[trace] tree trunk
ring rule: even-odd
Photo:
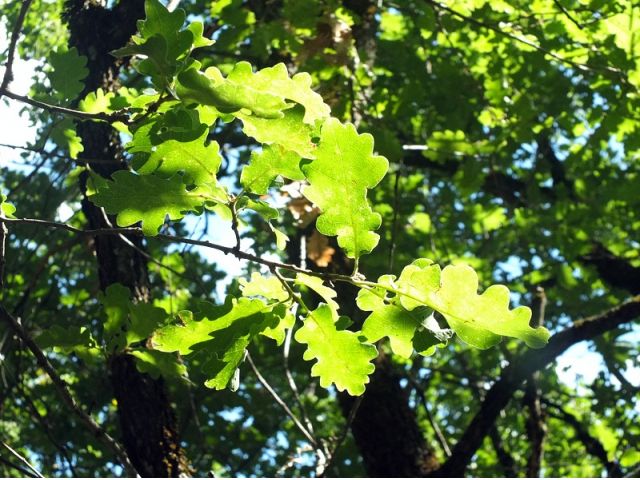
[[[117,403],[123,442],[130,459],[142,477],[175,477],[188,470],[187,463],[179,444],[176,418],[165,391],[163,380],[153,378],[138,371],[133,357],[125,354],[115,354],[109,361],[110,375]],[[69,44],[87,57],[89,73],[83,95],[98,88],[111,91],[118,87],[118,73],[123,61],[115,59],[109,52],[125,45],[136,29],[136,20],[144,17],[143,2],[139,0],[123,0],[110,10],[91,0],[66,0],[66,17],[70,32]],[[149,299],[149,285],[146,261],[140,251],[143,247],[140,239],[129,238],[128,242],[117,236],[99,236],[94,238],[100,286],[102,290],[114,283],[119,283],[131,289],[134,301],[145,301]],[[107,179],[115,171],[126,168],[118,135],[110,126],[103,123],[85,122],[78,125],[78,133],[82,140],[85,157],[101,161],[90,164],[91,169]],[[90,203],[85,196],[82,202],[82,208],[91,229],[105,228],[114,223],[113,219],[106,216],[103,210]],[[87,175],[82,175],[81,188],[85,194]]]
[[[351,426],[351,431],[363,459],[368,477],[424,477],[438,467],[439,463],[433,452],[428,446],[416,419],[414,411],[410,408],[407,394],[400,386],[401,377],[395,370],[388,356],[382,352],[375,361],[376,369],[371,377],[362,401]],[[339,401],[346,418],[353,407],[356,398],[344,393],[339,395]]]

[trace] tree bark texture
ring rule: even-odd
[[[375,363],[376,369],[371,377],[362,401],[351,425],[351,431],[363,459],[367,474],[371,477],[424,477],[439,466],[439,462],[427,444],[417,421],[414,411],[409,405],[409,401],[406,391],[401,388],[400,383],[401,376],[396,372],[388,356],[381,352]],[[342,392],[339,396],[340,405],[346,418],[353,407],[356,398]]]
[[[126,354],[114,354],[109,361],[110,375],[117,404],[123,443],[132,462],[142,477],[174,477],[188,470],[187,462],[180,447],[175,415],[165,391],[163,380],[153,378],[138,371],[133,357]],[[136,20],[144,17],[143,0],[122,0],[111,9],[104,8],[100,3],[89,0],[67,0],[66,5],[66,17],[70,32],[69,44],[88,58],[87,67],[89,71],[83,95],[100,88],[110,92],[118,87],[118,74],[123,62],[110,55],[111,51],[125,45],[136,30]],[[146,261],[141,251],[143,247],[140,238],[123,239],[117,236],[94,237],[100,287],[104,291],[110,284],[119,283],[131,289],[134,301],[148,301],[149,287]],[[90,165],[90,169],[108,179],[115,171],[126,168],[121,144],[117,134],[108,124],[85,121],[77,126],[84,148],[84,155],[88,158],[100,160]],[[82,202],[82,208],[91,229],[106,228],[115,221],[86,199],[86,195]],[[86,193],[87,175],[81,177],[81,190]]]

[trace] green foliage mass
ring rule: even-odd
[[[88,9],[73,1],[27,2],[22,26],[20,1],[8,5],[1,18],[8,32],[21,27],[17,53],[37,63],[26,109],[36,135],[29,145],[1,147],[14,156],[0,158],[1,303],[24,327],[80,405],[114,438],[125,438],[117,418],[126,406],[116,402],[110,381],[117,359],[128,358],[146,381],[158,380],[181,430],[180,440],[195,474],[222,476],[383,476],[408,471],[397,466],[405,453],[411,466],[444,463],[481,408],[509,364],[516,370],[554,335],[636,296],[639,266],[640,70],[637,2],[547,0],[359,2],[317,0],[181,2],[172,12],[160,0],[97,2]],[[548,368],[518,384],[463,473],[476,476],[634,476],[640,462],[637,325],[628,322],[603,329],[580,355],[563,359],[566,369]],[[113,452],[58,400],[59,390],[8,324],[0,326],[0,381],[6,390],[0,409],[1,437],[47,476],[114,476],[122,473]],[[388,461],[390,471],[372,470],[379,453],[365,449],[378,437],[366,434],[365,421],[382,439],[399,427],[414,444]],[[532,473],[532,406],[538,402],[545,431],[540,468]],[[0,475],[31,474],[28,466],[1,450]],[[104,38],[76,37],[88,18]],[[574,367],[598,357],[574,380],[566,380]],[[144,19],[125,18],[129,9],[144,5]],[[104,234],[80,234],[78,230],[109,228]]]

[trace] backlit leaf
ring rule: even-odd
[[[450,326],[462,340],[478,348],[488,348],[500,342],[501,336],[513,337],[524,341],[529,347],[538,348],[545,346],[550,335],[544,327],[530,328],[531,310],[525,306],[509,309],[509,290],[504,285],[492,285],[478,296],[478,278],[476,272],[467,265],[449,265],[441,271],[439,267],[423,259],[404,268],[397,283],[402,305],[410,311],[420,305],[425,305],[441,313],[446,319]]]
[[[217,172],[221,163],[221,157],[219,153],[219,146],[217,142],[213,141],[207,145],[205,145],[208,132],[204,132],[201,137],[189,142],[184,142],[176,140],[167,140],[156,147],[145,162],[136,170],[142,174],[154,173],[166,177],[171,177],[177,173],[184,173],[184,183],[200,185],[215,181]]]
[[[169,179],[164,179],[154,175],[137,175],[128,171],[119,171],[112,174],[113,181],[97,182],[97,192],[90,197],[91,201],[97,205],[104,208],[108,213],[117,214],[117,222],[119,226],[130,226],[141,221],[144,234],[152,236],[157,234],[160,227],[164,223],[167,216],[172,220],[180,220],[186,212],[193,211],[202,206],[204,202],[211,199],[211,194],[204,189],[198,188],[189,192],[179,176],[175,176]]]
[[[308,345],[303,358],[307,360],[317,359],[311,370],[311,375],[319,377],[321,386],[327,388],[333,383],[339,391],[345,391],[354,396],[361,395],[365,390],[365,386],[369,380],[368,376],[375,370],[374,366],[371,362],[377,355],[377,350],[375,346],[362,342],[357,333],[347,330],[338,330],[336,326],[337,315],[327,304],[321,304],[317,309],[309,313],[305,319],[303,326],[296,332],[295,337],[297,341]]]
[[[377,185],[387,172],[388,162],[384,157],[373,155],[373,136],[366,134],[358,134],[354,126],[350,124],[342,125],[338,120],[331,118],[325,122],[322,128],[320,143],[316,151],[316,159],[302,168],[310,184],[302,193],[319,207],[322,213],[317,220],[317,228],[321,233],[331,236],[338,235],[338,243],[351,258],[357,258],[365,253],[371,252],[378,242],[380,236],[372,231],[380,227],[381,216],[373,211],[367,199],[367,190]]]
[[[166,326],[155,332],[152,341],[155,349],[165,352],[178,352],[186,356],[197,351],[204,364],[202,369],[208,380],[204,383],[209,388],[224,389],[231,380],[237,367],[244,359],[245,351],[253,337],[268,328],[276,326],[277,318],[270,313],[273,307],[257,299],[241,298],[237,300],[229,297],[224,305],[219,306],[203,303],[200,310],[196,315],[188,311],[180,312],[180,324]]]
[[[304,176],[299,166],[301,159],[299,155],[293,152],[287,150],[278,145],[272,145],[264,148],[261,152],[252,152],[250,163],[242,170],[241,177],[241,183],[247,191],[259,194],[266,194],[269,187],[278,175],[291,180],[303,180]]]
[[[87,61],[86,57],[79,55],[78,50],[74,47],[67,50],[58,50],[50,52],[49,61],[53,69],[48,75],[52,88],[66,100],[73,100],[80,94],[84,87],[83,81],[90,71],[86,68]]]

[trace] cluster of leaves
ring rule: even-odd
[[[360,332],[347,329],[353,322],[340,315],[335,292],[318,278],[299,273],[295,278],[257,276],[244,285],[243,298],[229,297],[223,306],[203,305],[194,311],[181,311],[169,326],[161,308],[130,304],[124,287],[108,289],[103,303],[108,316],[103,344],[108,353],[128,349],[141,361],[141,369],[171,375],[180,369],[160,353],[176,352],[194,356],[207,377],[206,386],[218,389],[226,388],[233,379],[254,336],[262,334],[283,342],[285,329],[293,327],[293,305],[299,306],[304,319],[294,338],[307,347],[303,358],[316,361],[311,372],[325,388],[331,385],[357,396],[364,392],[377,352],[374,342],[389,336],[393,350],[408,358],[414,351],[432,355],[436,345],[445,345],[451,331],[442,328],[432,314],[437,311],[461,340],[481,349],[497,344],[503,336],[520,338],[533,347],[543,347],[550,333],[542,327],[530,328],[528,307],[509,310],[509,291],[503,286],[493,286],[479,297],[476,272],[466,265],[450,266],[442,271],[429,260],[420,260],[406,267],[398,279],[385,275],[376,283],[364,282],[357,271],[358,259],[378,245],[381,215],[373,210],[366,194],[382,180],[388,169],[388,160],[374,153],[373,138],[330,116],[330,108],[312,88],[310,75],[301,72],[290,78],[283,63],[254,72],[249,62],[238,62],[226,75],[213,65],[205,69],[192,55],[195,50],[213,43],[202,36],[202,23],[194,22],[183,29],[186,13],[180,9],[170,13],[158,0],[145,1],[146,19],[138,23],[139,32],[127,46],[113,53],[118,56],[133,56],[135,69],[149,77],[155,89],[140,96],[127,89],[108,93],[98,90],[80,101],[80,108],[89,113],[129,113],[129,122],[118,124],[121,132],[131,137],[125,148],[132,156],[133,171],[117,171],[108,180],[92,174],[90,201],[116,216],[119,227],[140,223],[145,234],[154,237],[166,222],[208,209],[234,220],[244,210],[253,211],[270,224],[279,217],[278,209],[261,199],[277,178],[307,182],[302,194],[321,210],[315,226],[324,235],[337,237],[338,244],[356,264],[355,275],[338,279],[361,287],[357,305],[371,313]],[[217,122],[228,122],[241,121],[243,132],[261,145],[239,176],[243,190],[235,195],[217,181],[221,160],[219,143],[208,139]],[[83,59],[71,50],[54,54],[51,85],[61,98],[72,99],[80,92],[86,71]],[[296,290],[300,287],[314,290],[324,301],[314,309],[308,308]],[[134,345],[151,336],[150,349]],[[84,330],[75,337],[88,341]]]

